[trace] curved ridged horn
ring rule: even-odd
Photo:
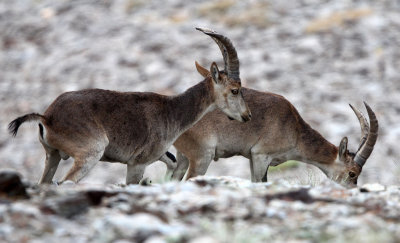
[[[364,104],[367,110],[370,122],[370,126],[368,133],[367,138],[365,142],[356,154],[354,158],[354,160],[358,165],[362,167],[372,152],[378,136],[378,127],[379,129],[378,121],[375,114],[370,107],[365,101]]]
[[[369,125],[367,120],[361,111],[355,108],[350,104],[349,105],[354,112],[358,119],[360,124],[361,130],[361,136],[360,143],[359,147],[357,151],[358,152],[364,144],[367,138],[369,130]]]
[[[225,47],[217,38],[210,36],[216,43],[218,46],[220,50],[223,57],[224,63],[224,70],[227,70],[228,67],[227,66],[228,61],[227,58],[227,51]],[[198,30],[204,33],[217,33],[216,31],[209,29],[197,27],[196,30]]]
[[[226,71],[229,78],[240,81],[239,61],[237,53],[235,48],[229,38],[226,37],[212,30],[204,28],[200,28],[198,27],[195,29],[201,31],[211,37],[212,37],[219,47],[223,56],[225,65],[225,71]]]

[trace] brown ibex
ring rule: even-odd
[[[378,121],[372,109],[365,103],[370,121],[370,125],[361,112],[350,105],[358,118],[361,126],[362,136],[360,144],[356,153],[352,153],[347,150],[348,138],[344,137],[341,141],[339,147],[334,146],[303,120],[294,106],[282,96],[267,92],[261,92],[246,88],[241,88],[244,98],[252,112],[254,118],[244,125],[235,121],[230,121],[218,110],[208,113],[195,125],[179,137],[174,144],[177,150],[177,157],[178,165],[173,174],[174,179],[182,179],[187,171],[186,179],[199,175],[205,174],[211,161],[231,157],[235,155],[242,155],[250,160],[251,178],[253,182],[267,181],[268,166],[275,166],[288,160],[296,160],[305,162],[316,166],[324,172],[329,178],[346,187],[355,187],[363,166],[370,155],[376,142],[378,129]],[[196,67],[200,74],[205,77],[210,75],[209,71],[202,67],[196,61]],[[223,53],[226,51],[219,45]]]
[[[218,39],[227,52],[224,59],[226,70],[220,71],[214,62],[210,68],[210,76],[178,96],[168,96],[147,92],[120,92],[97,89],[92,89],[63,93],[50,105],[43,115],[33,113],[17,118],[9,124],[9,132],[15,136],[20,125],[27,121],[37,121],[39,125],[39,139],[46,152],[45,168],[39,183],[50,183],[61,159],[74,158],[74,162],[72,167],[61,182],[68,180],[75,182],[81,180],[98,161],[119,162],[127,164],[127,170],[126,183],[138,183],[142,178],[146,166],[160,159],[167,163],[168,168],[172,170],[175,166],[165,153],[177,138],[199,120],[208,112],[218,108],[229,117],[241,122],[250,121],[251,114],[241,94],[241,84],[239,74],[239,62],[236,51],[229,39],[219,34],[198,28],[201,31]]]

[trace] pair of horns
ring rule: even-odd
[[[368,123],[367,119],[362,113],[362,112],[355,108],[351,104],[350,106],[356,115],[359,121],[361,128],[361,135],[360,144],[358,149],[353,160],[362,168],[366,161],[369,157],[372,152],[377,139],[378,133],[378,121],[375,114],[370,107],[366,102],[364,102],[369,118],[370,123]]]
[[[201,28],[197,27],[196,30],[198,30],[210,36],[217,44],[218,45],[223,56],[225,67],[224,71],[227,73],[228,77],[238,81],[240,81],[239,62],[238,56],[236,50],[233,45],[229,38],[226,37],[212,30],[204,28]]]

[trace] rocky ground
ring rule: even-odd
[[[195,26],[210,27],[228,36],[237,48],[241,63],[241,78],[246,87],[282,94],[296,106],[303,118],[334,144],[338,144],[343,136],[348,136],[350,149],[356,150],[360,135],[359,123],[347,103],[362,109],[362,101],[367,101],[376,113],[380,124],[379,137],[373,153],[364,168],[359,181],[360,189],[345,190],[329,183],[316,168],[303,165],[290,169],[271,173],[271,184],[252,184],[247,181],[249,174],[248,162],[239,156],[212,163],[207,175],[228,175],[236,178],[208,178],[186,183],[167,182],[147,187],[134,186],[122,187],[114,186],[125,181],[125,169],[123,165],[100,163],[79,186],[28,187],[29,200],[11,200],[8,196],[0,201],[0,240],[25,242],[58,241],[63,242],[110,241],[193,241],[197,242],[262,240],[313,242],[328,241],[399,242],[398,214],[400,174],[398,141],[400,137],[400,2],[391,0],[371,1],[364,0],[242,1],[233,0],[207,1],[82,0],[78,1],[17,0],[0,2],[0,169],[10,168],[18,171],[30,185],[39,180],[42,171],[45,154],[37,138],[37,125],[24,125],[15,139],[7,134],[7,124],[16,117],[32,112],[43,113],[49,104],[62,92],[87,88],[100,88],[124,91],[152,91],[170,95],[179,93],[202,80],[193,67],[195,59],[205,66],[216,60],[221,65],[222,57],[216,45],[210,38],[195,30]],[[145,172],[156,182],[161,182],[165,169],[163,164],[156,163]],[[385,186],[374,192],[360,192],[361,185],[377,183]],[[62,164],[54,179],[60,179],[72,163],[68,160]]]
[[[335,185],[327,183],[316,187],[304,186],[294,186],[282,181],[271,183],[252,183],[247,180],[230,177],[198,177],[188,182],[182,183],[172,182],[147,186],[132,185],[124,187],[112,185],[88,185],[36,186],[24,188],[11,173],[2,172],[1,176],[10,180],[0,180],[1,201],[0,206],[0,242],[145,242],[149,243],[168,242],[247,242],[398,242],[400,238],[400,187],[375,184],[365,185],[361,188],[346,190]]]

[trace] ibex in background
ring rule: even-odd
[[[178,96],[166,96],[154,93],[144,92],[120,92],[97,89],[91,89],[64,93],[57,98],[42,115],[34,113],[17,118],[9,124],[9,132],[15,136],[20,125],[26,121],[37,121],[39,125],[39,139],[46,152],[45,168],[39,183],[50,183],[61,159],[74,158],[74,164],[61,182],[70,180],[76,183],[83,178],[98,161],[120,162],[127,164],[127,172],[126,183],[138,183],[142,178],[146,166],[161,158],[166,162],[169,169],[174,168],[174,164],[165,154],[167,150],[179,136],[199,120],[208,112],[218,108],[228,116],[240,122],[250,121],[251,114],[241,94],[241,84],[239,74],[239,62],[236,51],[229,39],[213,32],[213,37],[217,39],[226,51],[225,62],[226,69],[220,72],[216,64],[212,63],[210,70],[210,76]],[[209,35],[207,30],[197,29]]]
[[[351,106],[359,120],[361,126],[362,136],[360,144],[356,153],[352,153],[347,150],[348,138],[344,137],[341,141],[339,147],[334,146],[304,121],[293,105],[282,96],[271,93],[258,91],[242,87],[243,96],[252,112],[253,118],[250,122],[243,124],[234,121],[230,121],[219,111],[215,111],[206,115],[195,125],[179,137],[174,144],[178,151],[177,155],[178,165],[173,174],[174,179],[182,180],[187,169],[186,179],[199,175],[205,174],[211,161],[231,157],[235,155],[242,155],[250,160],[251,178],[253,182],[267,181],[268,166],[275,166],[288,160],[296,160],[305,162],[316,166],[320,169],[331,179],[347,187],[353,187],[357,185],[357,180],[366,161],[370,155],[377,139],[378,121],[372,109],[365,103],[370,121],[370,125],[361,112]],[[196,67],[201,76],[208,77],[211,73],[196,62]],[[223,53],[227,52],[219,41],[214,38]]]

